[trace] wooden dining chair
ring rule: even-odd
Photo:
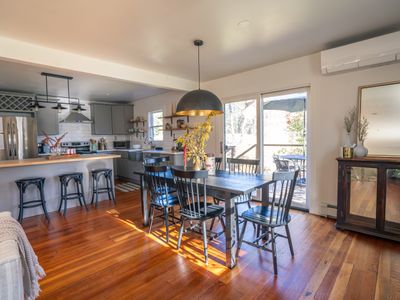
[[[167,166],[159,166],[145,165],[145,177],[150,193],[151,198],[150,207],[150,222],[149,233],[151,233],[154,218],[161,218],[165,222],[166,230],[166,242],[169,243],[169,218],[174,224],[176,219],[174,215],[174,206],[180,204],[176,195],[175,190],[168,186],[166,178]],[[161,212],[161,214],[155,216],[155,210]]]
[[[243,242],[266,251],[272,252],[274,273],[276,275],[278,274],[277,265],[276,237],[282,237],[287,239],[292,257],[294,256],[294,251],[289,229],[289,223],[291,219],[289,212],[298,175],[299,170],[286,172],[275,172],[273,175],[273,181],[270,185],[270,191],[272,185],[272,198],[269,199],[269,206],[257,206],[243,212],[241,216],[244,220],[238,244],[236,256],[238,257],[241,246]],[[252,241],[247,241],[243,239],[248,221],[256,225],[257,225],[257,232],[256,239]],[[286,235],[275,232],[275,229],[281,227],[285,227]],[[266,242],[261,244],[259,243],[266,239]],[[264,228],[263,232],[259,229]],[[271,248],[267,247],[271,244]]]
[[[227,170],[231,173],[246,175],[254,175],[259,174],[260,170],[260,160],[256,159],[247,159],[231,158],[227,158]],[[234,199],[235,203],[235,211],[236,229],[237,239],[239,239],[239,227],[243,220],[240,216],[239,211],[239,205],[247,204],[248,208],[252,208],[250,203],[251,199],[251,193],[239,196]],[[218,198],[214,198],[215,203],[218,205],[220,202],[225,200]],[[214,222],[212,222],[210,226],[210,230],[214,229],[213,228]]]
[[[206,266],[208,263],[208,250],[206,221],[210,219],[214,219],[221,216],[223,212],[223,207],[207,202],[207,194],[206,181],[209,173],[205,170],[195,171],[187,171],[180,169],[172,168],[172,171],[177,191],[177,194],[180,206],[180,212],[181,216],[180,221],[180,228],[177,248],[179,251],[185,227],[185,222],[189,221],[190,225],[187,229],[202,234],[203,239],[205,262]],[[198,222],[198,224],[193,224],[194,220]]]

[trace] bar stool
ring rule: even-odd
[[[64,210],[63,214],[66,215],[67,209],[67,201],[70,200],[78,199],[80,206],[85,206],[85,209],[88,210],[86,204],[84,195],[83,184],[83,173],[79,172],[71,173],[59,175],[61,186],[61,198],[60,205],[58,211],[60,212],[64,202]],[[75,192],[68,192],[68,185],[72,180],[75,184]]]
[[[27,178],[21,179],[16,181],[19,191],[19,196],[20,200],[19,209],[18,221],[21,223],[23,219],[24,208],[31,208],[39,206],[42,206],[46,218],[49,222],[49,218],[46,207],[46,203],[44,193],[44,186],[45,178],[41,177],[35,178]],[[24,197],[27,187],[31,185],[35,185],[38,189],[40,194],[40,199],[27,201],[24,200]]]
[[[91,171],[92,177],[93,188],[92,189],[92,198],[91,203],[92,205],[95,200],[95,205],[97,209],[98,205],[98,195],[101,193],[107,193],[109,198],[109,200],[113,200],[114,206],[116,203],[113,188],[113,180],[112,169],[96,169]],[[102,175],[103,176],[104,176],[106,183],[106,187],[99,187],[99,181]]]

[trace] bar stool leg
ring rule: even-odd
[[[95,177],[93,173],[92,174],[92,196],[90,204],[93,204],[95,195]]]
[[[41,202],[45,216],[48,221],[50,221],[50,219],[47,211],[45,198],[44,191],[44,182],[40,182],[38,187],[39,187],[40,192]]]
[[[60,180],[61,185],[60,183],[60,204],[58,210],[60,212],[62,208],[63,200],[63,184]]]
[[[64,216],[66,216],[67,208],[67,192],[68,182],[69,181],[65,182],[64,191]]]
[[[78,199],[80,206],[83,206],[81,199],[79,187],[79,181],[77,180],[75,180],[75,186],[78,198]]]
[[[19,194],[20,202],[19,209],[18,222],[20,222],[21,224],[23,217],[23,195],[22,186],[20,185],[18,185],[19,189]]]
[[[98,181],[99,179],[97,175],[96,176],[96,181],[95,179],[96,185],[95,191],[96,193],[96,203],[95,207],[98,208],[98,194],[99,196],[98,189]]]
[[[81,198],[84,206],[86,210],[87,212],[88,210],[88,206],[87,208],[85,196],[84,194],[83,183],[82,184],[83,179],[81,179],[79,184],[78,186],[79,198]],[[80,190],[79,188],[80,186]]]

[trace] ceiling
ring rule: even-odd
[[[41,76],[41,72],[47,72],[74,77],[70,82],[70,89],[71,97],[75,97],[80,99],[90,101],[121,102],[129,102],[167,92],[169,90],[136,84],[129,82],[83,73],[59,70],[5,61],[0,61],[0,90],[5,91],[12,91],[39,94],[46,94],[45,83],[45,77]],[[49,95],[68,96],[66,80],[58,79],[48,77]]]
[[[328,48],[386,33],[392,32],[400,29],[400,0],[353,0],[349,1],[293,0],[280,1],[262,0],[204,0],[200,1],[188,0],[155,0],[151,1],[135,0],[117,0],[113,1],[81,0],[58,1],[50,0],[0,0],[0,35],[7,37],[53,48],[111,61],[187,79],[196,79],[196,52],[191,41],[197,37],[206,41],[202,49],[202,81],[205,81],[319,51]]]

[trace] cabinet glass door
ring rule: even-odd
[[[385,219],[385,231],[390,232],[397,234],[400,234],[400,169],[388,169],[386,172],[386,196]]]
[[[359,225],[376,228],[376,214],[377,192],[377,168],[355,167],[351,167],[350,184],[350,195],[349,208],[350,218],[357,222],[363,222]]]

